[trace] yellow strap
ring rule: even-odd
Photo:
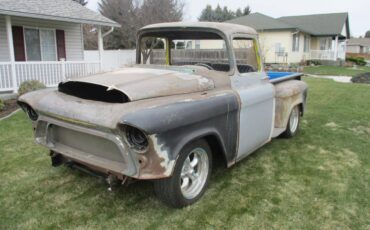
[[[170,42],[168,38],[166,38],[165,43],[166,60],[166,65],[170,65]]]
[[[258,67],[258,71],[261,71],[262,70],[262,66],[261,59],[259,51],[258,43],[254,38],[253,40],[253,44],[255,49],[255,53],[257,61]]]

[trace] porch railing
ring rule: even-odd
[[[90,75],[95,74],[100,72],[100,62],[70,61],[51,61],[49,62],[15,62],[14,65],[15,72],[15,76],[12,75],[12,62],[0,62],[0,91],[13,91],[17,90],[20,84],[25,81],[32,80],[37,80],[43,82],[47,87],[51,87],[55,86],[60,82],[67,79],[71,79]]]
[[[313,60],[336,60],[335,53],[335,51],[331,50],[311,50],[310,53],[310,59]]]

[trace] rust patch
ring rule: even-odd
[[[155,134],[154,135],[149,136],[149,147],[147,152],[143,154],[138,154],[138,160],[141,160],[140,165],[143,167],[139,171],[138,179],[156,179],[168,177],[172,173],[172,169],[174,165],[174,160],[169,158],[170,156],[163,146],[159,144]]]
[[[291,111],[293,107],[299,104],[304,103],[304,99],[301,92],[307,91],[307,86],[305,82],[294,80],[283,82],[275,85],[276,94],[275,117],[275,128],[285,128],[287,124]]]

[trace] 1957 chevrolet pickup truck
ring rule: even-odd
[[[66,163],[76,165],[107,176],[108,181],[132,179],[153,180],[154,189],[159,198],[173,207],[182,207],[196,202],[204,193],[208,184],[212,168],[212,159],[222,159],[228,168],[277,136],[292,137],[298,132],[300,117],[304,114],[307,94],[307,86],[301,79],[301,73],[264,73],[256,30],[248,27],[224,23],[188,23],[179,22],[148,25],[138,31],[136,65],[111,72],[75,79],[69,79],[59,84],[58,89],[47,89],[30,93],[20,97],[18,103],[33,122],[35,141],[49,149],[53,167]]]

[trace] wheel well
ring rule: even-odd
[[[223,164],[226,168],[227,166],[227,161],[226,159],[224,150],[218,138],[214,135],[208,135],[203,137],[206,141],[210,147],[212,152],[213,161],[215,164],[213,165],[215,165],[220,162],[223,162]]]
[[[303,103],[299,103],[301,104],[298,104],[299,112],[300,110],[300,115],[303,116],[304,114],[304,110]]]

